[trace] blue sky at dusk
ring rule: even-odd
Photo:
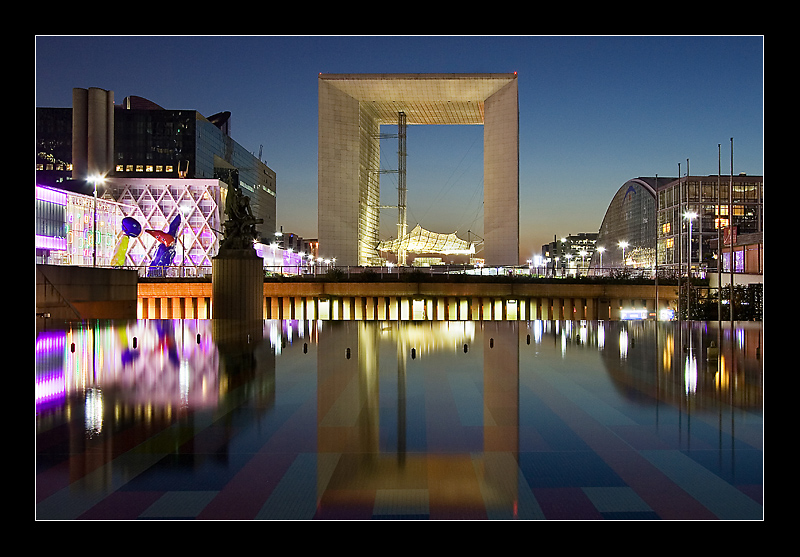
[[[677,176],[679,162],[682,172],[704,175],[718,173],[718,144],[722,144],[722,173],[730,171],[730,137],[734,138],[734,173],[763,174],[764,40],[762,36],[703,36],[392,37],[255,37],[44,36],[35,38],[36,107],[71,107],[73,87],[113,89],[117,103],[131,94],[145,97],[167,109],[194,109],[206,116],[231,110],[232,138],[256,155],[263,144],[263,158],[278,176],[277,222],[284,229],[310,238],[317,235],[317,75],[321,73],[518,73],[520,117],[520,253],[523,261],[555,236],[597,231],[612,197],[626,180],[640,176]],[[436,231],[482,234],[482,126],[410,126],[408,132],[408,221]],[[382,141],[382,168],[397,169],[396,140]],[[381,203],[396,203],[396,179],[390,173],[382,177]],[[383,236],[395,234],[396,211],[381,211]]]

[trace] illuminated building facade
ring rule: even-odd
[[[219,180],[128,178],[107,179],[100,187],[95,211],[95,200],[92,196],[41,186],[36,186],[36,262],[40,264],[110,267],[123,235],[121,224],[124,217],[132,217],[141,225],[143,233],[129,240],[122,267],[139,270],[139,276],[146,276],[159,248],[159,241],[145,230],[165,231],[179,214],[181,218],[177,233],[175,254],[165,276],[202,276],[211,273],[212,258],[218,254],[227,186]],[[266,271],[284,274],[304,274],[313,272],[319,265],[315,258],[316,240],[303,240],[291,234],[302,241],[303,251],[291,246],[282,246],[273,241],[269,244],[257,242],[254,247]],[[95,237],[95,213],[97,233]],[[96,238],[96,249],[92,242]]]
[[[763,177],[740,174],[736,176],[687,176],[679,178],[639,178],[627,181],[617,192],[610,203],[599,231],[596,254],[592,257],[591,267],[600,273],[601,261],[603,270],[636,269],[653,271],[657,265],[660,274],[685,275],[689,261],[695,276],[714,276],[717,269],[717,258],[722,254],[721,271],[729,273],[733,252],[733,273],[741,275],[759,276],[763,274]]]
[[[718,245],[722,244],[722,272],[730,272],[730,252],[734,253],[734,274],[762,275],[763,271],[763,177],[740,174],[735,176],[690,176],[672,180],[659,189],[658,224],[658,266],[662,268],[685,272],[689,260],[694,272],[707,273],[717,270]],[[695,215],[691,220],[691,227],[687,215]],[[689,233],[691,229],[691,248],[689,248]],[[732,219],[728,216],[732,206]],[[687,258],[691,249],[691,261]]]
[[[381,264],[376,248],[379,244],[380,162],[380,125],[397,125],[399,130],[405,125],[484,125],[484,252],[487,265],[517,265],[519,257],[519,133],[517,74],[320,74],[318,81],[319,104],[318,151],[318,231],[321,257],[336,256],[338,264],[348,266]],[[407,235],[404,217],[398,216],[398,237]],[[398,196],[398,215],[404,207],[405,198]]]
[[[42,264],[92,266],[108,266],[115,250],[122,219],[125,216],[119,204],[106,200],[98,199],[95,207],[94,197],[40,186],[36,186],[36,216],[35,220],[36,236],[36,262]]]
[[[598,237],[598,233],[577,233],[559,239],[555,238],[553,242],[542,246],[542,255],[528,262],[532,272],[540,273],[544,270],[545,274],[555,276],[583,276],[587,275]]]
[[[133,179],[106,179],[97,200],[96,221],[97,236],[94,235],[95,211],[95,197],[41,186],[37,186],[36,234],[36,261],[43,264],[109,267],[123,235],[121,225],[123,217],[134,217],[144,230],[165,231],[176,216],[181,215],[181,225],[178,229],[178,245],[169,275],[195,276],[210,273],[211,259],[217,254],[226,187],[220,180],[163,180],[141,178]],[[122,267],[139,269],[141,276],[146,276],[146,269],[152,262],[158,247],[157,238],[144,232],[131,238]],[[92,244],[94,238],[97,242],[96,247]]]

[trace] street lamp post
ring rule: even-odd
[[[601,246],[596,248],[599,253],[599,258],[600,266],[599,264],[600,269],[600,273],[603,274],[603,265],[602,261],[603,253],[606,249],[607,248]]]
[[[93,183],[93,195],[94,199],[93,208],[93,230],[92,234],[93,238],[93,267],[96,267],[96,256],[98,235],[97,230],[97,182],[103,183],[105,179],[103,175],[96,175],[89,176]]]
[[[696,212],[688,211],[683,216],[688,220],[689,226],[687,248],[687,293],[686,297],[687,301],[687,321],[690,317],[690,296],[691,286],[692,244],[692,227],[693,221],[698,215]]]
[[[618,245],[622,250],[622,263],[623,269],[626,265],[625,254],[625,250],[629,245],[630,244],[626,241],[620,241]]]

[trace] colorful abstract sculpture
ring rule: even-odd
[[[111,261],[111,265],[118,267],[124,265],[129,245],[130,238],[138,237],[142,231],[141,225],[134,217],[126,217],[122,220],[121,227],[122,234],[119,239],[114,255]]]
[[[148,277],[159,277],[166,276],[166,268],[171,264],[176,252],[176,247],[175,240],[178,228],[181,222],[181,217],[179,213],[170,224],[167,232],[148,229],[146,232],[155,238],[159,243],[156,253],[150,266],[148,272]]]

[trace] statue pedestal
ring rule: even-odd
[[[263,261],[251,247],[247,249],[220,249],[218,255],[212,259],[212,309],[214,319],[253,320],[263,320],[263,290],[264,286]]]

